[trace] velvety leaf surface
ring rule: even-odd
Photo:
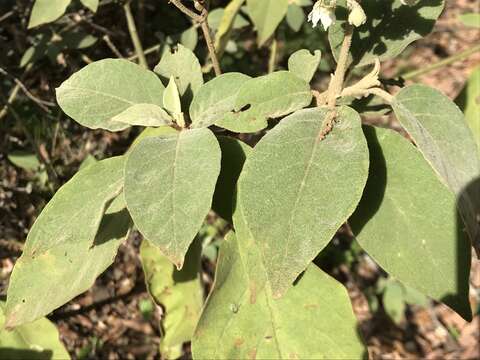
[[[119,59],[104,59],[90,64],[74,74],[59,87],[56,91],[57,100],[60,106],[65,113],[84,126],[94,129],[100,128],[115,131],[126,129],[129,125],[112,121],[113,117],[120,114],[132,106],[138,104],[151,104],[163,107],[162,99],[164,88],[161,82],[155,74],[127,60]]]
[[[354,211],[361,197],[368,174],[368,151],[358,114],[348,107],[340,107],[338,111],[337,121],[331,133],[322,140],[320,136],[328,110],[324,108],[308,109],[299,111],[284,119],[258,143],[245,163],[239,182],[238,201],[244,212],[246,223],[262,254],[265,268],[275,296],[282,296],[297,277],[327,244],[338,229]]]
[[[362,0],[361,5],[366,14],[367,22],[355,30],[351,50],[354,64],[361,66],[373,63],[377,57],[382,61],[396,57],[411,43],[429,34],[444,7],[444,0],[422,0],[411,6],[403,5],[400,0],[379,1],[375,0]],[[345,5],[345,1],[341,0],[336,12],[337,21],[329,30],[329,41],[335,57],[339,54],[344,35],[344,28],[348,15]]]
[[[250,79],[249,76],[239,73],[225,73],[208,82],[202,86],[194,97],[189,110],[193,128],[207,127],[224,118],[230,111],[234,110],[237,96],[242,85]]]
[[[130,151],[125,170],[125,196],[128,209],[139,231],[152,243],[160,248],[163,254],[169,258],[178,268],[182,267],[184,256],[210,209],[215,186],[220,170],[221,153],[217,140],[211,131],[207,129],[194,129],[179,132],[172,136],[149,137],[142,140]]]
[[[394,278],[434,299],[445,303],[466,319],[471,319],[471,312],[468,300],[468,285],[470,265],[470,248],[457,216],[455,195],[441,182],[417,149],[407,140],[393,130],[366,128],[371,160],[370,176],[360,205],[350,220],[350,224],[360,244],[379,265]]]
[[[279,71],[263,76],[251,79],[244,83],[240,89],[236,99],[234,112],[229,113],[225,118],[215,124],[234,132],[244,133],[255,132],[263,129],[268,125],[266,119],[280,117],[308,106],[311,102],[312,97],[309,85],[304,81],[291,73],[287,71]]]
[[[151,104],[137,104],[132,106],[131,106],[121,113],[113,117],[112,120],[115,122],[138,126],[155,127],[167,125],[171,124],[172,120],[170,116],[164,109],[157,105]]]
[[[11,276],[8,291],[6,310],[7,318],[7,326],[12,327],[35,320],[49,313],[89,288],[99,274],[103,272],[113,261],[119,245],[126,237],[131,222],[122,197],[118,196],[123,187],[123,157],[117,157],[95,163],[84,168],[60,189],[46,206],[29,232],[22,255],[17,261]],[[59,284],[68,284],[59,291]]]
[[[4,309],[5,303],[0,301],[0,358],[5,359],[27,359],[31,360],[42,359],[71,359],[64,346],[59,339],[59,334],[55,325],[45,318],[39,319],[32,323],[19,326],[10,332],[3,328],[5,323]]]
[[[190,104],[194,94],[198,91],[203,84],[203,77],[200,64],[196,56],[191,50],[180,44],[179,43],[175,52],[165,51],[159,63],[154,69],[155,72],[161,76],[166,83],[169,81],[170,77],[174,77],[179,92],[186,104]]]
[[[288,70],[309,84],[312,79],[319,66],[321,58],[321,52],[318,50],[316,50],[313,55],[308,49],[302,49],[297,51],[291,55],[288,61]]]
[[[193,358],[207,359],[360,359],[365,350],[357,335],[356,322],[346,290],[342,285],[312,264],[298,281],[282,299],[273,299],[269,285],[253,288],[249,279],[243,247],[247,239],[238,239],[231,232],[221,246],[214,285],[206,304],[196,330],[192,344]]]
[[[212,209],[225,220],[232,222],[233,203],[237,182],[246,159],[253,149],[250,146],[239,140],[231,137],[224,136],[220,136],[217,138],[222,152],[221,169],[216,186],[213,198]]]
[[[203,302],[203,290],[199,275],[201,252],[201,241],[194,241],[187,254],[185,264],[179,272],[162,253],[159,248],[143,240],[140,250],[140,254],[148,291],[156,303],[162,306],[164,313],[162,317],[162,338],[160,344],[160,353],[168,359],[174,359],[183,355],[182,346],[184,342],[191,341],[194,330],[201,313]]]
[[[413,85],[402,89],[395,97],[393,108],[400,123],[411,136],[425,158],[442,180],[454,193],[458,199],[458,207],[467,227],[468,232],[478,253],[480,254],[480,233],[477,218],[480,213],[480,162],[477,145],[461,111],[450,99],[438,91],[423,85]]]
[[[259,46],[262,46],[270,37],[274,32],[281,21],[286,16],[289,0],[247,0],[247,7],[248,13],[254,24],[258,34],[258,40]]]
[[[64,14],[66,9],[71,2],[71,0],[35,0],[30,17],[28,28],[32,28],[42,24],[53,22],[59,18]]]

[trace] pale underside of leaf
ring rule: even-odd
[[[111,121],[121,123],[137,126],[155,127],[171,125],[173,122],[171,117],[164,109],[157,105],[151,104],[136,104],[131,106],[121,113],[113,117]]]

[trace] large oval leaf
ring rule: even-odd
[[[164,88],[160,80],[155,74],[129,61],[121,59],[105,59],[90,64],[74,74],[59,87],[56,91],[57,100],[60,106],[65,113],[84,126],[94,129],[100,128],[115,131],[126,129],[130,125],[113,120],[112,118],[120,114],[132,106],[139,104],[151,104],[163,107],[162,99]]]
[[[117,157],[95,163],[84,168],[58,191],[39,216],[29,233],[22,255],[17,261],[11,276],[8,291],[6,310],[8,327],[13,327],[36,319],[48,314],[55,309],[89,288],[99,274],[103,272],[112,262],[119,246],[126,236],[130,225],[130,219],[121,195],[112,201],[121,191],[123,184],[123,169],[124,161],[122,157]],[[60,284],[68,284],[59,291]]]
[[[395,97],[392,105],[396,115],[401,124],[414,140],[420,151],[441,179],[459,199],[458,206],[466,224],[467,230],[478,253],[480,255],[480,230],[477,218],[480,214],[480,186],[477,182],[480,178],[480,160],[476,143],[461,111],[450,99],[438,91],[423,85],[412,85],[401,90]]]
[[[236,99],[242,85],[250,79],[249,76],[239,73],[227,73],[219,76],[210,81],[201,87],[198,92],[194,97],[189,110],[192,123],[191,127],[197,128],[200,127],[207,127],[222,119],[226,115],[235,108]]]
[[[190,248],[186,256],[186,261],[182,270],[178,271],[161,252],[159,248],[151,244],[147,240],[143,240],[140,250],[141,260],[148,290],[157,305],[163,306],[162,325],[162,337],[160,343],[160,351],[167,359],[176,359],[182,355],[182,344],[191,340],[202,309],[204,295],[199,273],[201,254],[201,242],[198,238]]]
[[[192,342],[192,350],[194,358],[203,359],[354,359],[360,359],[365,350],[357,334],[357,326],[348,295],[344,287],[312,264],[284,298],[274,299],[268,285],[262,288],[252,289],[241,248],[244,239],[237,239],[232,232],[221,245],[214,286],[203,311]]]
[[[268,126],[267,119],[281,117],[308,106],[311,102],[312,96],[309,85],[303,80],[288,71],[279,71],[263,76],[251,79],[245,82],[239,91],[236,98],[234,111],[225,116],[222,120],[216,122],[217,125],[232,131],[242,133],[256,132],[263,129]]]
[[[15,330],[9,331],[4,329],[5,320],[4,311],[4,302],[0,302],[0,358],[5,359],[28,359],[32,360],[39,359],[70,359],[69,355],[59,338],[59,334],[55,325],[45,318],[39,319],[32,323],[19,326]]]
[[[67,8],[71,2],[71,0],[35,0],[30,17],[28,27],[29,29],[45,23],[49,23],[54,21],[61,17],[65,12]]]
[[[444,6],[444,0],[422,0],[411,6],[403,5],[401,0],[380,1],[376,0],[362,0],[361,5],[366,14],[367,22],[355,30],[352,43],[351,52],[354,64],[361,66],[373,63],[377,57],[382,61],[393,58],[400,54],[410,43],[423,37],[430,33]],[[337,20],[329,30],[329,42],[336,58],[339,54],[344,35],[344,29],[348,14],[344,0],[340,0],[337,9]]]
[[[349,222],[360,244],[389,274],[405,284],[437,300],[445,303],[466,319],[472,319],[468,298],[468,285],[470,265],[470,247],[458,221],[456,209],[456,198],[438,178],[417,149],[400,135],[390,130],[367,128],[366,133],[369,142],[371,162],[370,175],[362,201]]]
[[[299,111],[286,118],[257,144],[245,164],[239,182],[238,202],[244,213],[246,222],[261,251],[270,283],[276,296],[282,296],[296,278],[328,243],[338,229],[352,213],[360,200],[368,174],[368,150],[361,128],[360,116],[353,110],[346,107],[338,108],[337,121],[332,131],[322,140],[321,134],[328,109],[320,108]]]
[[[221,152],[217,140],[211,131],[207,129],[195,129],[179,132],[170,136],[145,138],[132,149],[127,160],[125,171],[125,196],[128,208],[135,224],[144,237],[160,248],[163,253],[180,269],[183,264],[184,256],[210,209],[216,181],[220,171]]]

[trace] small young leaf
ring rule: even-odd
[[[6,310],[8,327],[14,327],[40,318],[89,288],[97,277],[101,273],[111,264],[119,246],[126,236],[130,225],[130,219],[125,207],[122,196],[118,196],[122,189],[124,160],[122,156],[98,162],[84,168],[60,189],[44,209],[29,232],[22,255],[17,261],[11,276],[8,291]],[[58,291],[59,284],[69,284]]]
[[[467,320],[471,319],[471,313],[468,297],[470,261],[470,246],[461,228],[455,207],[456,198],[438,178],[419,152],[410,142],[394,131],[368,127],[365,131],[369,143],[371,164],[370,175],[363,197],[358,208],[350,219],[350,223],[359,243],[378,264],[388,273],[406,285],[418,290],[434,299],[445,303]]]
[[[165,90],[163,96],[163,101],[165,109],[175,118],[175,117],[182,113],[180,97],[176,83],[173,76],[171,76],[168,85]]]
[[[193,358],[204,359],[327,359],[360,359],[365,350],[357,334],[357,324],[347,292],[343,286],[312,264],[284,298],[274,300],[268,285],[253,289],[247,274],[241,247],[246,245],[243,240],[230,233],[221,245],[214,286],[205,306],[192,342]]]
[[[196,56],[191,50],[178,43],[176,52],[165,51],[158,65],[153,70],[162,77],[165,82],[168,82],[173,75],[180,95],[186,103],[184,104],[189,104],[195,94],[203,84],[203,77],[200,64]]]
[[[459,19],[464,25],[469,27],[480,28],[480,13],[468,13],[464,14],[460,14]]]
[[[97,11],[99,3],[99,0],[80,0],[82,4],[88,8],[94,13]]]
[[[284,119],[258,143],[245,163],[238,185],[238,206],[242,207],[248,228],[262,255],[269,281],[275,296],[282,296],[297,277],[329,242],[338,229],[354,211],[361,197],[368,175],[368,149],[361,128],[361,122],[357,113],[350,108],[342,107],[338,109],[337,119],[332,131],[322,140],[321,133],[324,127],[324,119],[330,114],[326,108],[307,109],[299,111]]]
[[[317,70],[320,63],[321,57],[321,52],[317,49],[312,56],[309,50],[303,49],[297,51],[291,55],[288,61],[288,70],[306,82],[310,83],[314,75]]]
[[[28,28],[30,29],[39,25],[52,22],[56,20],[62,16],[71,2],[71,0],[35,0],[30,17]]]
[[[216,186],[213,198],[212,209],[225,220],[232,222],[232,217],[234,198],[237,182],[243,167],[245,161],[253,149],[243,142],[234,138],[223,136],[219,136],[217,139],[219,142],[222,153],[221,165],[221,169]]]
[[[182,44],[184,46],[193,52],[196,47],[198,42],[198,34],[197,29],[193,26],[183,32],[180,37],[180,41]]]
[[[162,317],[162,336],[160,344],[160,351],[167,359],[174,359],[181,356],[182,344],[191,340],[202,309],[203,301],[203,290],[200,280],[199,271],[200,267],[201,241],[194,241],[186,256],[186,261],[182,270],[178,271],[160,251],[160,249],[151,244],[147,240],[143,240],[140,250],[140,255],[148,290],[155,302],[163,307],[164,313]],[[181,353],[175,353],[179,349]]]
[[[194,97],[189,110],[192,123],[191,128],[207,127],[224,118],[230,111],[234,110],[236,99],[242,85],[250,79],[249,76],[239,73],[225,73],[208,82],[202,86]]]
[[[126,110],[112,118],[112,121],[115,122],[138,126],[155,127],[163,126],[172,124],[172,119],[168,113],[157,105],[151,104],[136,104],[126,109]],[[165,91],[164,93],[164,99],[165,97]]]
[[[254,24],[258,34],[258,43],[260,47],[268,40],[287,13],[288,5],[288,0],[247,0],[247,7],[248,13]]]
[[[220,170],[221,153],[217,140],[211,131],[206,128],[178,132],[172,136],[151,137],[143,139],[130,151],[125,170],[125,196],[128,208],[136,226],[146,239],[155,245],[180,269],[183,264],[184,256],[210,209],[215,186]]]
[[[69,355],[59,338],[59,333],[55,325],[45,318],[39,319],[32,323],[19,326],[13,330],[9,331],[4,329],[5,322],[4,309],[5,303],[0,300],[0,359],[70,359]]]
[[[353,37],[351,51],[353,55],[353,63],[359,67],[373,63],[377,57],[382,61],[396,57],[411,43],[429,34],[444,8],[444,0],[425,0],[419,1],[413,6],[402,5],[402,0],[381,1],[375,0],[362,0],[361,5],[366,14],[367,22],[356,30]],[[329,40],[334,56],[338,56],[344,36],[344,27],[349,13],[345,5],[336,7],[337,21],[329,29]]]
[[[386,285],[384,290],[383,297],[383,303],[385,311],[388,315],[393,320],[398,324],[404,319],[405,315],[406,305],[404,299],[404,289],[401,283],[394,281],[389,281]]]
[[[112,119],[134,105],[139,104],[151,104],[163,107],[162,96],[165,88],[155,74],[129,61],[121,59],[105,59],[90,64],[74,74],[59,87],[56,92],[57,100],[60,106],[65,113],[84,126],[94,129],[100,128],[115,131],[123,130],[129,126],[128,124],[117,122]]]
[[[441,179],[459,199],[458,207],[467,227],[467,231],[478,254],[480,254],[480,229],[476,215],[480,213],[480,189],[474,183],[480,179],[480,160],[477,146],[470,130],[461,111],[450,99],[438,91],[423,85],[413,85],[404,88],[396,95],[393,104],[394,111],[400,123],[411,136],[423,155]]]
[[[263,76],[251,79],[245,82],[239,91],[235,103],[235,110],[215,124],[231,131],[244,133],[255,132],[263,129],[268,125],[267,118],[274,118],[283,116],[308,106],[311,102],[312,97],[309,85],[304,81],[291,73],[287,71],[280,71]]]

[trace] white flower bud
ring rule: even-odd
[[[312,26],[315,27],[319,24],[317,23],[320,22],[326,31],[330,25],[331,26],[336,20],[335,11],[335,2],[333,1],[326,2],[325,0],[318,0],[314,5],[312,10],[308,16],[308,21],[312,22]]]
[[[348,22],[356,27],[358,27],[362,25],[366,22],[366,15],[363,9],[357,1],[353,0],[347,0],[347,6],[350,11],[350,13],[348,18]]]

